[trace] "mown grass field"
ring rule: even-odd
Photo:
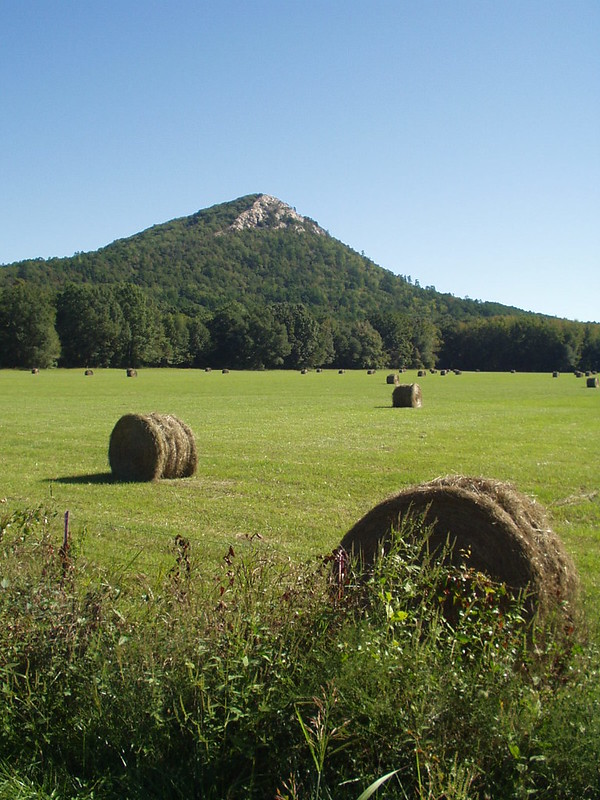
[[[0,371],[0,498],[8,509],[44,504],[60,512],[70,510],[71,530],[84,534],[85,553],[101,563],[132,564],[134,569],[153,571],[172,558],[172,542],[177,533],[190,539],[195,562],[208,570],[221,559],[229,546],[260,534],[266,543],[295,560],[330,551],[358,518],[384,497],[408,485],[450,473],[480,475],[510,482],[542,503],[580,569],[588,597],[597,597],[600,578],[600,513],[598,443],[600,436],[600,392],[573,375],[468,373],[418,377],[415,371],[405,373],[403,382],[419,381],[423,395],[422,409],[393,409],[385,370],[369,376],[365,371],[348,372],[219,372],[148,369],[129,379],[123,370],[99,370],[85,378],[82,370],[48,370],[36,375],[22,371]],[[154,483],[112,483],[107,455],[110,432],[123,413],[152,411],[174,414],[193,427],[199,453],[198,471],[192,478]]]
[[[600,391],[572,375],[454,373],[420,377],[424,407],[393,409],[385,372],[262,373],[144,370],[131,379],[122,371],[55,370],[39,373],[0,371],[0,687],[0,796],[20,800],[116,798],[350,800],[368,796],[385,776],[385,797],[466,800],[544,798],[595,800],[600,793],[599,587],[600,502],[597,452]],[[419,546],[401,538],[365,581],[348,581],[333,592],[322,559],[365,512],[391,493],[451,472],[506,481],[541,502],[579,569],[584,591],[583,616],[577,605],[574,625],[551,619],[546,627],[526,624],[521,606],[505,602],[502,587],[483,585],[463,571],[424,560]],[[199,455],[198,472],[191,478],[150,483],[115,483],[108,469],[108,444],[112,429],[123,413],[173,413],[194,429]],[[61,550],[63,513],[68,510],[73,547]],[[452,625],[445,620],[441,608],[452,608]]]

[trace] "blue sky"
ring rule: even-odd
[[[203,0],[0,0],[0,263],[92,250],[154,225],[254,191],[275,195],[384,267],[458,296],[497,301],[565,318],[600,321],[600,3],[596,0],[332,0],[274,1]]]

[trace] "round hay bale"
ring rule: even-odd
[[[345,373],[345,369],[339,369],[338,372],[338,374],[343,374]]]
[[[126,372],[127,377],[137,377],[137,370],[133,368],[128,368]]]
[[[203,370],[207,373],[211,372],[212,370],[212,368],[211,367],[207,367]]]
[[[85,376],[93,376],[93,370],[89,369],[86,369],[84,373]]]
[[[599,385],[599,381],[598,377],[588,377],[586,381],[587,387],[588,388],[597,388]]]
[[[227,368],[223,368],[222,370],[222,374],[229,374],[229,369]]]
[[[399,383],[399,375],[395,373],[391,373],[393,374],[389,374],[386,378],[386,383],[389,385],[398,385]]]
[[[372,375],[376,373],[376,370],[371,368],[367,370],[367,375]]]
[[[421,369],[422,370],[418,370],[417,376],[420,377],[425,377],[427,373],[426,372],[425,370]]]
[[[440,371],[440,375],[442,376],[445,376],[447,374],[447,370],[443,369]]]
[[[554,378],[558,378],[559,377],[559,373],[558,371],[554,371],[552,374],[553,379]]]
[[[39,374],[39,369],[37,368],[32,368],[31,370],[31,374]]]
[[[422,406],[422,394],[419,384],[414,383],[412,384],[398,384],[395,388],[392,394],[392,403],[394,408],[405,407],[418,408]]]
[[[302,368],[300,372],[303,375],[308,374],[308,369],[306,368]]]
[[[447,476],[406,490],[385,500],[370,511],[347,532],[340,544],[344,551],[361,557],[365,565],[372,564],[378,554],[388,546],[391,530],[398,530],[404,518],[420,516],[431,531],[428,547],[430,552],[441,551],[449,544],[451,548],[449,557],[452,564],[463,563],[499,583],[504,583],[513,594],[527,593],[526,610],[542,618],[554,609],[562,608],[566,616],[577,595],[579,583],[575,566],[558,537],[551,529],[541,506],[517,491],[512,485],[488,479],[463,476]]]
[[[174,416],[154,413],[148,415],[128,414],[120,418],[113,429],[109,443],[109,463],[114,477],[119,480],[130,481],[150,481],[162,478],[181,478],[193,475],[197,466],[197,452],[193,433],[187,425]]]

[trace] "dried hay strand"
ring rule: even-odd
[[[422,407],[422,394],[419,384],[414,383],[412,384],[401,384],[397,385],[392,394],[392,403],[394,408],[405,407],[418,408]]]
[[[460,475],[440,478],[405,490],[385,500],[370,511],[347,532],[340,545],[344,551],[359,556],[365,565],[370,565],[389,544],[391,531],[399,529],[404,518],[422,518],[430,533],[427,545],[430,552],[441,552],[449,545],[449,561],[457,566],[463,563],[499,583],[503,583],[516,596],[523,593],[526,598],[525,611],[542,619],[554,611],[560,611],[570,620],[571,607],[577,598],[579,582],[575,566],[559,538],[550,528],[544,510],[536,502],[520,493],[510,484],[483,478],[474,478]]]
[[[193,433],[187,425],[174,416],[154,413],[148,415],[128,414],[120,418],[113,429],[109,443],[109,463],[114,477],[119,480],[128,481],[150,481],[162,478],[181,478],[193,475],[197,466],[197,451]]]
[[[599,381],[598,377],[588,377],[586,382],[587,384],[587,388],[597,388],[599,385]]]
[[[399,375],[395,373],[391,373],[393,374],[389,374],[386,378],[386,383],[389,385],[398,385],[399,383]]]

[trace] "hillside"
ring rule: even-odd
[[[461,299],[412,284],[411,280],[386,270],[331,236],[315,222],[274,197],[263,194],[252,194],[153,227],[127,238],[118,240],[94,252],[78,253],[68,258],[28,260],[0,267],[0,286],[13,282],[18,277],[29,283],[58,289],[69,283],[106,284],[133,283],[149,291],[162,309],[192,314],[200,307],[212,311],[233,300],[247,305],[280,302],[303,303],[318,317],[332,316],[348,320],[364,318],[376,311],[389,310],[419,313],[439,319],[449,316],[456,320],[497,315],[524,314],[520,310],[498,304]]]

